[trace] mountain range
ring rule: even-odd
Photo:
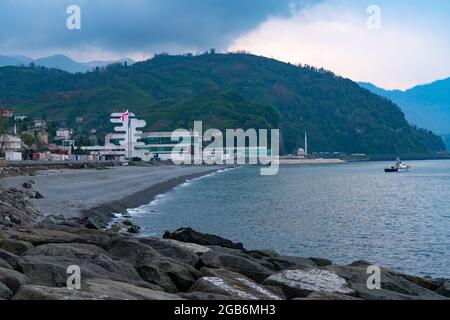
[[[54,68],[66,71],[71,73],[84,72],[90,71],[97,67],[104,67],[111,64],[116,63],[126,63],[131,65],[136,62],[129,58],[118,60],[102,60],[86,62],[87,63],[78,62],[62,54],[58,54],[54,55],[37,59],[33,59],[25,56],[8,56],[0,55],[0,67],[9,66],[13,66],[28,65],[33,64],[39,66],[43,66],[49,68]]]
[[[130,110],[148,122],[147,130],[158,131],[192,127],[194,120],[203,120],[205,129],[213,127],[223,130],[227,128],[281,128],[283,153],[290,153],[303,146],[304,132],[308,131],[310,151],[320,152],[337,152],[396,155],[429,154],[445,150],[442,139],[429,131],[413,127],[407,122],[401,109],[391,101],[362,88],[355,82],[338,76],[329,71],[306,66],[298,66],[267,58],[246,54],[161,55],[132,65],[115,64],[86,73],[70,73],[60,70],[34,66],[0,68],[0,99],[17,113],[47,119],[49,123],[63,124],[76,128],[76,132],[85,133],[95,127],[99,138],[113,129],[108,119],[111,112]],[[77,124],[75,119],[81,115],[85,120],[82,124]]]
[[[395,90],[386,90],[378,87],[370,83],[360,83],[361,86],[381,96],[388,98],[401,107],[408,121],[417,126],[428,129],[442,136],[446,142],[448,150],[450,147],[450,78],[441,80],[428,84],[417,86],[405,91]]]

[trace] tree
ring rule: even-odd
[[[24,134],[22,137],[23,142],[28,146],[30,146],[34,144],[35,142],[36,144],[36,138],[33,136],[29,134]]]

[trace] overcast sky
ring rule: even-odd
[[[49,0],[0,0],[0,54],[11,55],[26,55],[34,58],[62,52],[80,61],[128,57],[141,60],[163,51],[172,53],[195,52],[216,48],[221,51],[234,50],[244,50],[285,61],[308,64],[328,69],[357,81],[368,81],[382,87],[403,89],[450,76],[450,0],[371,0],[325,0],[319,1],[291,0]],[[67,30],[67,7],[74,4],[81,8],[81,30]],[[366,11],[371,4],[380,7],[380,20]]]

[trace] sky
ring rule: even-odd
[[[419,84],[427,83],[450,76],[450,1],[446,0],[315,0],[69,0],[0,0],[0,55],[23,55],[35,58],[61,53],[80,61],[117,59],[127,57],[139,60],[150,58],[156,53],[165,52],[176,54],[190,52],[196,53],[215,48],[221,52],[243,50],[288,62],[307,64],[327,69],[356,81],[370,82],[387,89],[406,89]],[[79,6],[81,14],[81,29],[68,29],[66,23],[70,15],[66,11],[71,4]]]

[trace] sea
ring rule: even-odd
[[[242,242],[247,249],[273,250],[284,255],[327,258],[338,264],[348,264],[357,260],[363,260],[399,271],[421,276],[443,277],[450,278],[450,160],[433,161],[411,161],[411,172],[397,173],[384,173],[384,168],[393,163],[377,162],[364,162],[339,165],[305,166],[282,166],[278,174],[273,176],[261,176],[258,167],[247,166],[228,169],[185,182],[166,194],[160,195],[149,204],[129,210],[132,220],[143,228],[141,236],[161,236],[166,230],[173,231],[181,227],[191,227],[198,231],[215,234],[237,242]]]

